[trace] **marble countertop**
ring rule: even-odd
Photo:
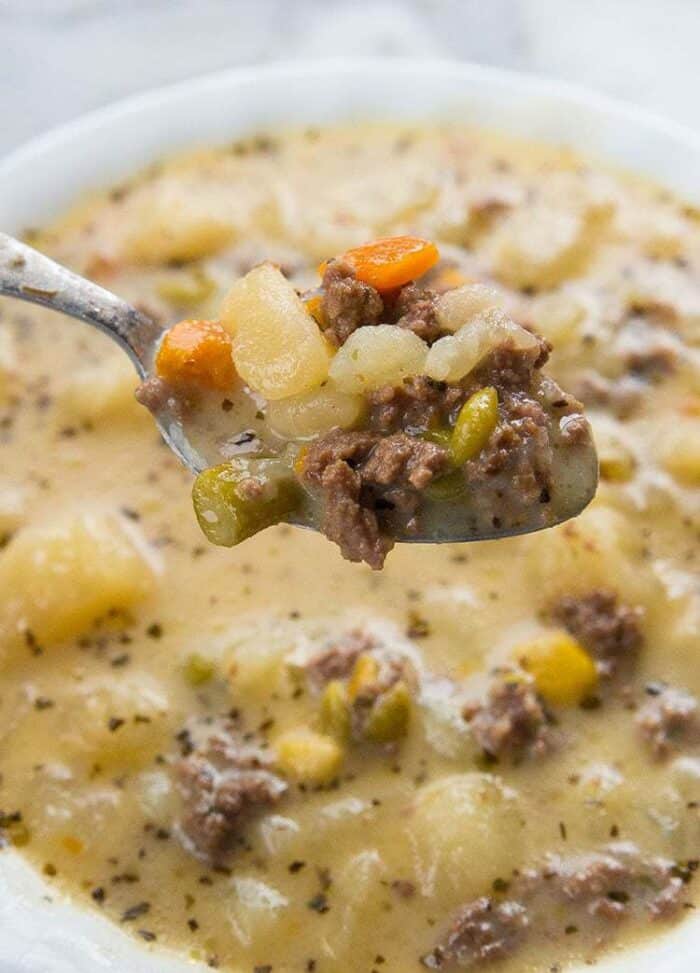
[[[76,115],[136,91],[235,65],[265,62],[280,58],[358,54],[443,56],[514,68],[575,81],[635,102],[700,129],[697,49],[700,38],[700,0],[0,0],[0,153]]]

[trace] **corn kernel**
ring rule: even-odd
[[[355,700],[364,687],[371,685],[376,681],[379,673],[379,665],[375,658],[367,653],[363,653],[357,659],[351,676],[348,685],[348,697],[351,703]]]
[[[593,659],[578,642],[563,631],[556,631],[542,636],[519,648],[517,654],[521,665],[533,678],[538,692],[547,702],[557,705],[576,705],[592,691],[597,682],[597,672]]]
[[[84,843],[78,838],[72,835],[65,835],[61,840],[61,844],[66,851],[74,855],[79,855],[84,849]]]
[[[214,673],[214,667],[210,660],[198,653],[192,653],[186,660],[184,668],[184,677],[188,684],[194,687],[200,686],[211,679]]]
[[[285,773],[303,782],[318,784],[328,783],[337,775],[343,762],[344,752],[339,743],[331,737],[306,728],[298,728],[282,734],[275,743],[274,747],[280,769]]]

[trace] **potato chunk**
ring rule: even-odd
[[[523,350],[536,347],[538,342],[536,337],[512,321],[499,309],[490,309],[469,320],[454,334],[439,339],[430,349],[426,357],[424,372],[430,377],[439,381],[457,382],[473,370],[485,356],[500,344],[507,340],[513,342],[514,346]]]
[[[354,332],[336,354],[331,363],[329,374],[339,389],[349,394],[358,394],[370,391],[389,385],[398,386],[408,377],[422,373],[428,351],[427,344],[410,331],[390,325],[365,326]]]
[[[149,415],[139,406],[133,394],[139,381],[133,365],[121,352],[118,357],[93,365],[87,366],[77,371],[61,394],[58,403],[58,417],[61,422],[82,424],[112,421],[147,419]]]
[[[407,820],[417,856],[423,895],[439,895],[456,892],[466,900],[490,887],[494,879],[510,874],[518,864],[523,841],[520,810],[516,792],[504,785],[498,777],[486,773],[470,772],[444,777],[424,786],[418,791],[412,817]]]
[[[500,306],[501,302],[498,293],[492,288],[479,283],[466,285],[449,290],[440,298],[437,309],[438,320],[442,328],[453,332],[457,331],[478,314]]]
[[[131,525],[126,525],[112,515],[83,514],[44,526],[22,530],[12,541],[0,558],[0,641],[12,644],[28,632],[42,645],[75,636],[89,628],[92,623],[111,609],[127,610],[151,592],[154,586],[155,566]]]
[[[331,382],[316,391],[269,403],[266,414],[267,423],[278,435],[290,439],[306,439],[321,435],[335,428],[347,429],[353,426],[360,418],[363,408],[363,401],[360,396],[352,395],[339,391]]]
[[[233,355],[237,370],[247,384],[271,401],[310,392],[318,388],[327,377],[330,349],[319,328],[292,286],[278,269],[270,264],[264,264],[255,268],[234,284],[224,302],[221,322],[233,337]]]

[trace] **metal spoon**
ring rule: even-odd
[[[105,289],[65,268],[34,249],[0,232],[0,294],[31,302],[63,313],[91,324],[115,340],[128,355],[142,380],[151,374],[155,354],[163,328],[143,313]],[[555,451],[552,495],[543,506],[535,505],[529,515],[504,523],[486,523],[477,515],[478,501],[476,497],[471,514],[464,502],[426,502],[420,532],[397,530],[396,539],[406,542],[436,543],[493,539],[526,533],[552,526],[579,514],[596,493],[598,472],[597,458],[591,437],[576,447]],[[206,463],[189,441],[180,422],[173,418],[160,415],[155,417],[164,440],[181,461],[196,475],[207,467]],[[290,518],[290,522],[318,530],[317,519],[304,515],[302,519]]]

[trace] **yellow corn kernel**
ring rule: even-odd
[[[378,699],[370,714],[364,729],[364,735],[370,741],[376,743],[385,743],[397,740],[405,736],[408,730],[411,715],[412,701],[410,692],[405,682],[399,681]]]
[[[363,653],[357,659],[348,684],[348,698],[351,703],[355,700],[363,688],[372,684],[376,681],[379,673],[379,665],[375,658],[367,653]]]
[[[343,762],[344,752],[340,744],[330,736],[303,727],[288,731],[279,737],[274,744],[278,766],[284,773],[302,782],[314,784],[324,784],[330,782],[338,773]]]
[[[210,680],[214,673],[214,667],[210,660],[198,653],[192,653],[186,660],[184,668],[184,677],[188,684],[194,687],[200,686]]]
[[[679,483],[683,486],[700,486],[700,424],[688,422],[678,429],[669,437],[670,441],[664,449],[662,459],[663,465],[669,474]]]
[[[599,451],[599,465],[601,478],[607,482],[622,483],[628,482],[634,477],[636,466],[635,458],[631,452],[623,448]]]
[[[593,659],[578,642],[563,631],[556,631],[544,635],[521,647],[517,653],[520,664],[533,678],[537,690],[546,701],[555,705],[576,705],[593,690],[597,682],[597,672]]]
[[[326,686],[321,698],[319,720],[322,732],[329,735],[342,742],[346,742],[350,738],[351,724],[350,708],[346,688],[340,680],[332,680]]]
[[[84,849],[84,843],[78,838],[72,835],[65,835],[61,840],[61,844],[66,851],[74,855],[79,855]]]
[[[472,394],[462,407],[453,430],[450,445],[451,459],[455,466],[460,466],[477,455],[486,444],[498,421],[498,397],[495,387],[485,387]]]

